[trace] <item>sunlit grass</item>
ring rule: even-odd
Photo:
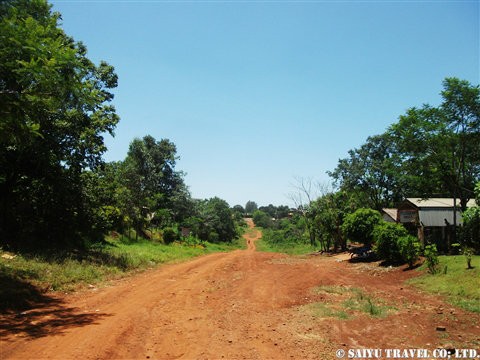
[[[224,252],[246,247],[244,239],[239,239],[231,243],[221,243],[215,244],[204,242],[194,245],[178,243],[167,245],[142,239],[137,241],[125,237],[117,239],[108,238],[106,243],[99,246],[95,246],[85,251],[60,252],[29,254],[14,254],[0,251],[0,301],[13,294],[6,294],[4,289],[8,286],[2,286],[1,282],[7,282],[11,280],[26,282],[44,291],[71,291],[81,287],[124,276],[130,272],[152,268],[161,264],[183,261],[198,256],[215,252]],[[11,286],[8,291],[12,291]]]
[[[450,303],[472,312],[480,313],[480,256],[474,256],[472,260],[473,269],[467,269],[467,262],[463,255],[455,256],[439,256],[440,263],[439,267],[440,271],[434,275],[426,272],[426,265],[421,266],[418,271],[425,271],[425,274],[410,280],[408,282],[428,292],[445,296]]]

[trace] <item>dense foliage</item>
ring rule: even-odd
[[[106,150],[103,140],[103,133],[112,133],[119,119],[111,102],[113,95],[109,90],[117,86],[117,77],[112,66],[104,62],[96,65],[88,59],[86,47],[65,34],[59,26],[60,14],[51,12],[51,6],[44,0],[6,0],[0,4],[0,191],[0,242],[11,247],[52,245],[81,242],[83,238],[98,236],[100,218],[90,202],[84,171],[98,167],[102,161],[101,156]]]
[[[408,236],[407,230],[401,224],[393,223],[383,222],[377,225],[373,231],[373,238],[375,251],[379,257],[391,263],[398,263],[403,259],[401,253],[401,246],[398,240]],[[408,254],[409,249],[405,249],[406,257]],[[402,247],[403,245],[403,239],[402,241]],[[404,245],[408,247],[408,244]]]
[[[254,212],[252,217],[255,225],[256,226],[264,228],[269,228],[273,226],[273,221],[271,216],[263,211],[259,210],[254,211]]]
[[[465,250],[472,249],[480,253],[480,181],[476,186],[475,190],[476,194],[476,200],[477,206],[469,208],[462,213],[463,219],[463,225],[461,233],[462,234],[461,238],[462,246]]]
[[[346,216],[343,224],[342,229],[344,233],[350,240],[363,243],[367,246],[370,246],[374,237],[374,231],[376,227],[381,221],[381,216],[379,212],[371,209],[361,208],[352,213]]]
[[[401,256],[404,261],[408,263],[408,264],[411,269],[415,263],[418,259],[421,252],[421,245],[418,239],[411,235],[407,235],[397,239],[397,243],[399,250]]]

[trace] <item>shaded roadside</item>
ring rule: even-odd
[[[53,295],[42,292],[42,290],[23,280],[0,272],[0,337],[4,342],[10,335],[36,338],[61,333],[70,328],[83,326],[92,324],[109,315],[105,313],[95,312],[86,313],[74,308],[65,305],[64,301]]]

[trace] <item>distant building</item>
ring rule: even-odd
[[[454,208],[454,198],[431,198],[427,199],[419,198],[406,198],[398,207],[396,220],[404,225],[412,234],[416,234],[422,243],[435,243],[440,251],[448,251],[453,238],[454,226],[455,222],[457,226],[462,224],[462,213],[460,207],[460,201],[458,198]],[[473,199],[467,203],[467,207],[471,207],[476,205]]]

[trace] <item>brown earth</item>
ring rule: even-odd
[[[339,257],[313,256],[294,257],[255,251],[255,242],[260,236],[259,232],[251,231],[247,237],[248,249],[208,255],[184,263],[163,266],[116,282],[107,287],[70,294],[56,294],[39,306],[22,313],[2,315],[0,326],[0,359],[256,359],[334,359],[336,349],[385,348],[408,348],[431,349],[446,347],[480,349],[480,315],[465,312],[448,304],[436,297],[422,293],[403,282],[419,273],[401,268],[382,268],[375,264],[352,264]],[[328,303],[334,306],[342,303],[349,292],[313,291],[319,287],[338,289],[360,288],[376,303],[383,304],[391,310],[383,317],[373,317],[362,311],[354,311],[348,319],[320,316],[316,306]]]

